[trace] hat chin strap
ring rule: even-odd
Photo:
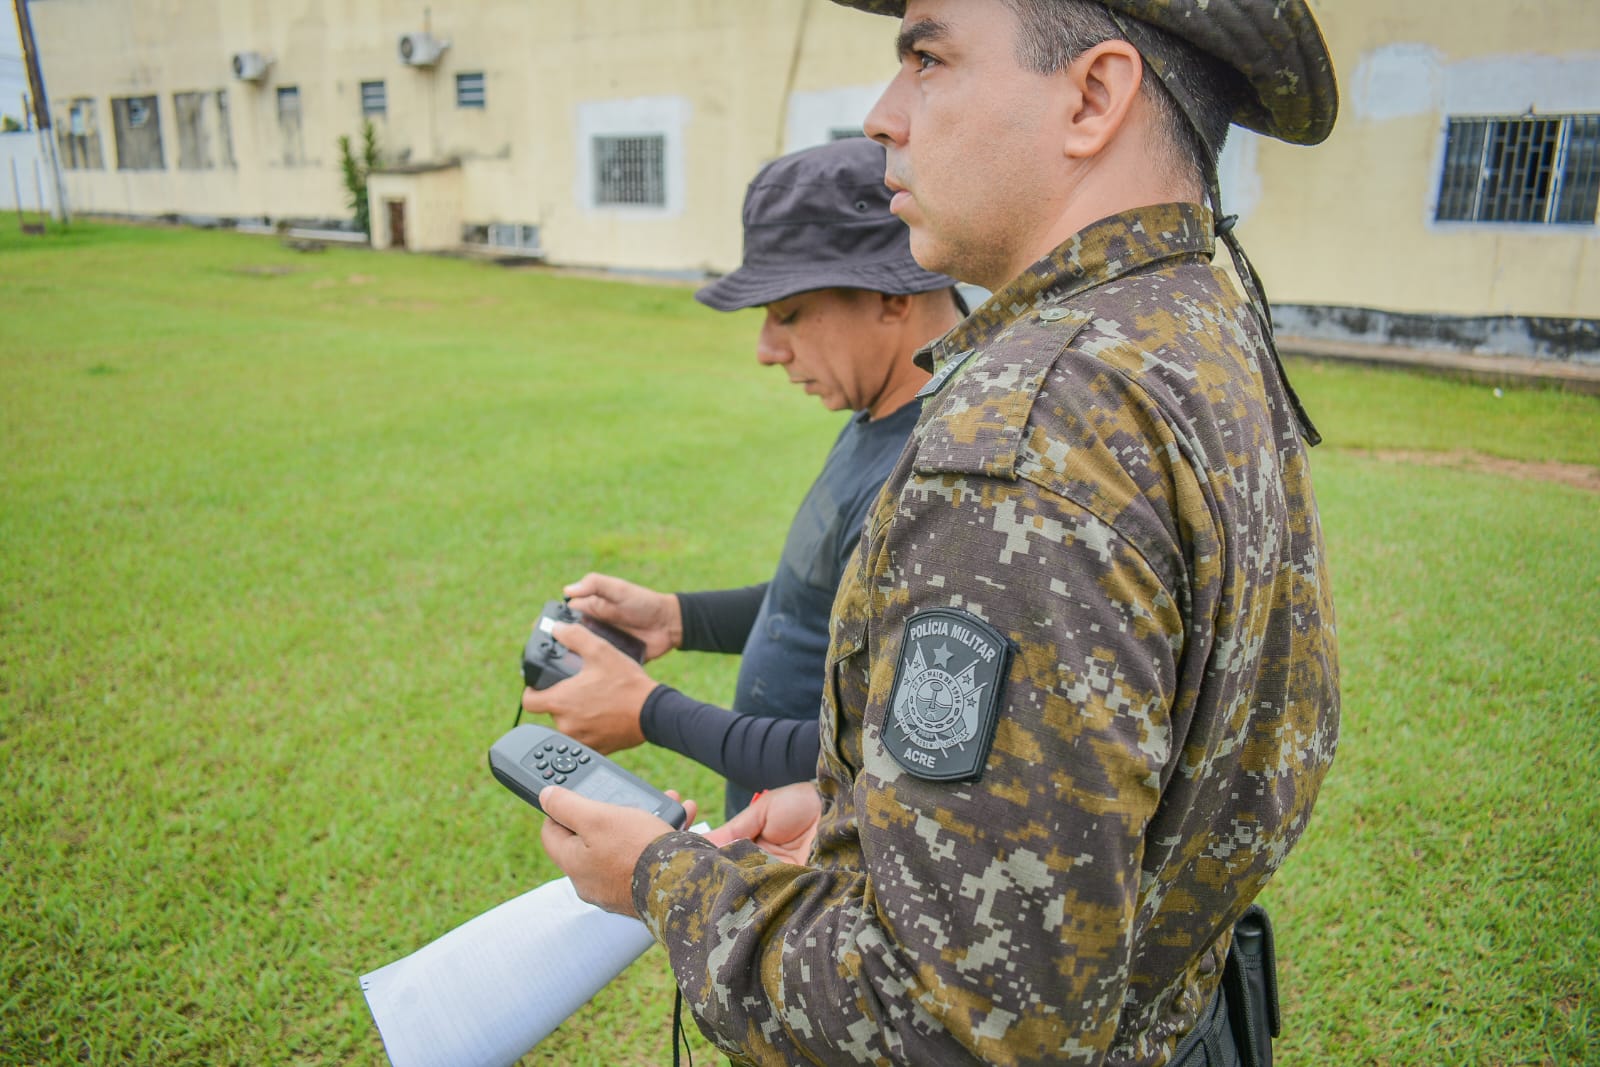
[[[1278,352],[1270,308],[1261,279],[1244,249],[1235,231],[1237,216],[1221,215],[1220,188],[1216,162],[1208,154],[1207,193],[1214,213],[1216,234],[1227,247],[1245,284],[1248,298],[1262,328],[1278,378],[1297,419],[1302,437],[1308,446],[1313,447],[1321,443],[1322,439],[1290,381]]]
[[[1288,377],[1277,348],[1269,303],[1261,279],[1234,231],[1238,216],[1224,216],[1221,205],[1217,150],[1207,141],[1194,117],[1186,95],[1176,90],[1153,64],[1146,60],[1142,64],[1180,110],[1204,151],[1206,193],[1213,214],[1215,234],[1228,248],[1246,290],[1246,296],[1257,319],[1271,355],[1277,378],[1296,417],[1301,436],[1310,448],[1320,444],[1322,439]],[[1128,17],[1108,8],[1107,12],[1126,39],[1137,47],[1141,35],[1131,27]]]

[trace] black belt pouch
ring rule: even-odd
[[[1226,960],[1223,982],[1234,1039],[1245,1067],[1272,1067],[1272,1040],[1281,1029],[1272,927],[1266,910],[1253,903],[1235,925],[1232,945]]]

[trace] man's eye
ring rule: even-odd
[[[925,71],[935,66],[939,65],[939,60],[930,54],[921,50],[913,52],[913,60],[916,66],[919,71]]]
[[[799,313],[797,310],[784,315],[780,315],[777,319],[780,326],[791,326],[796,320]]]

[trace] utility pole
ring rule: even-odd
[[[27,0],[13,0],[21,45],[33,103],[36,128],[47,149],[55,184],[57,216],[65,225],[70,219],[55,137],[51,131],[51,119],[42,72],[39,66]]]

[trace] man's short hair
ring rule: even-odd
[[[1191,176],[1204,187],[1220,155],[1231,121],[1241,77],[1227,64],[1166,31],[1145,23],[1144,39],[1137,43],[1146,65],[1143,88],[1155,108],[1172,149],[1174,169],[1191,171]],[[1002,0],[1016,15],[1019,25],[1017,58],[1024,67],[1041,74],[1052,74],[1066,67],[1085,51],[1107,40],[1127,40],[1107,8],[1091,0]],[[1188,113],[1174,98],[1167,79],[1184,88]],[[1153,67],[1167,72],[1167,78],[1158,77]]]

